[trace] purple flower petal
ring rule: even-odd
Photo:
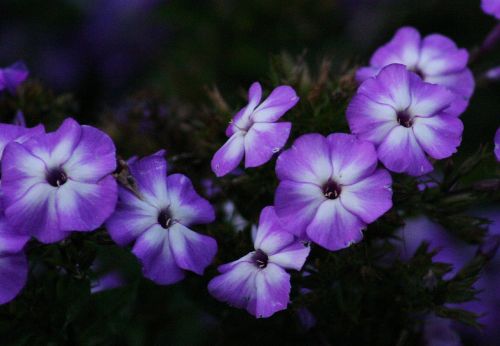
[[[59,219],[59,226],[62,230],[69,231],[91,231],[97,229],[112,214],[115,209],[117,198],[117,184],[115,179],[110,174],[95,184],[86,183],[74,181],[69,181],[57,189],[56,196],[56,208]]]
[[[273,90],[266,100],[259,105],[254,111],[251,119],[255,122],[276,122],[280,118],[290,109],[295,106],[299,99],[294,89],[288,86],[279,86]]]
[[[192,271],[202,276],[206,267],[212,262],[217,250],[217,243],[213,238],[196,233],[179,223],[176,223],[169,228],[168,233],[170,247],[178,266],[183,269]]]
[[[407,70],[405,65],[397,64],[392,64],[383,68],[379,74],[372,80],[368,80],[360,86],[359,91],[364,94],[373,99],[374,101],[392,106],[397,111],[406,110],[411,103],[410,82],[410,74]],[[377,92],[375,93],[371,93],[372,90]],[[370,85],[374,82],[374,86]]]
[[[329,179],[332,173],[332,167],[330,159],[330,150],[326,138],[319,134],[307,134],[296,139],[291,148],[285,151],[278,157],[276,165],[276,173],[279,180],[289,180],[297,182],[303,182],[321,185]]]
[[[378,162],[375,147],[369,142],[357,139],[354,135],[338,133],[328,135],[327,139],[330,149],[332,165],[333,165],[333,179],[338,183],[344,185],[352,184],[369,175],[375,170]]]
[[[148,202],[158,208],[163,208],[167,206],[168,202],[168,196],[166,178],[167,180],[167,164],[165,159],[160,155],[152,155],[136,160],[129,164],[129,170],[140,192]]]
[[[109,136],[94,127],[86,126],[81,126],[81,137],[70,158],[63,166],[65,170],[72,179],[84,182],[90,182],[95,183],[103,177],[116,169],[116,150],[114,144]]]
[[[500,161],[500,128],[498,129],[497,129],[494,140],[494,151],[497,161]]]
[[[467,64],[469,58],[468,53],[465,49],[458,49],[455,43],[445,36],[438,34],[432,34],[423,39],[420,51],[419,68],[421,72],[426,76],[444,75],[452,73],[461,72]]]
[[[457,151],[457,147],[460,145],[462,137],[463,127],[461,120],[453,116],[445,115],[441,115],[428,118],[416,118],[414,123],[413,130],[415,136],[418,142],[428,155],[436,159],[442,159],[450,156]]]
[[[115,242],[122,246],[130,243],[152,226],[158,223],[158,209],[145,201],[140,199],[130,191],[123,187],[119,187],[119,201],[117,205],[116,210],[106,223],[106,227],[110,235]]]
[[[3,69],[0,69],[0,91],[3,89],[7,89],[10,93],[14,94],[16,91],[18,86],[28,78],[29,73],[27,68],[23,62],[17,62],[12,65]]]
[[[256,250],[260,249],[270,256],[280,251],[280,250],[294,242],[294,236],[286,231],[277,216],[273,207],[267,207],[262,210],[259,221],[259,225],[255,236],[254,247]]]
[[[168,208],[171,213],[173,218],[184,225],[188,226],[190,225],[210,223],[215,220],[215,213],[213,208],[208,201],[197,194],[189,178],[181,174],[173,174],[168,176],[167,181],[170,204]]]
[[[360,241],[363,236],[361,230],[366,226],[358,217],[344,208],[339,199],[324,201],[317,210],[313,220],[307,228],[307,236],[316,243],[331,251],[339,250],[348,247],[352,244]]]
[[[483,11],[487,14],[493,15],[494,16],[498,19],[500,19],[500,1],[496,0],[482,0],[481,3],[481,7]]]
[[[213,158],[211,162],[211,167],[213,172],[219,177],[223,176],[229,173],[235,169],[239,164],[243,158],[244,152],[244,140],[245,136],[242,132],[238,132],[233,135],[230,138],[216,153]]]
[[[132,251],[141,261],[143,266],[143,275],[158,284],[165,285],[176,283],[184,278],[184,272],[177,265],[169,243],[168,234],[160,225],[154,225],[137,239]]]
[[[418,176],[426,174],[434,169],[426,157],[415,137],[411,128],[407,128],[399,125],[398,127],[394,128],[378,148],[378,155],[381,162],[390,170],[399,173],[406,173],[413,176]]]
[[[23,143],[32,137],[44,133],[44,129],[43,125],[39,125],[35,127],[31,128],[26,128],[21,126],[6,124],[0,124],[0,157],[2,157],[3,152],[5,148],[10,142],[15,141],[19,143]]]
[[[376,66],[383,67],[393,63],[403,64],[411,68],[416,66],[418,62],[420,53],[421,36],[417,30],[411,27],[403,27],[398,30],[392,40],[387,44],[378,49],[374,54],[370,62],[371,66]]]
[[[14,229],[10,225],[7,221],[2,211],[0,218],[0,253],[4,254],[7,253],[16,253],[21,251],[29,240],[29,236],[21,234]]]
[[[313,218],[318,208],[325,198],[320,187],[316,185],[307,183],[299,183],[287,180],[283,180],[279,185],[275,194],[275,209],[276,213],[281,220],[286,230],[303,239],[304,239],[306,228]]]
[[[4,304],[14,299],[24,286],[27,280],[28,268],[28,264],[24,253],[19,253],[15,254],[0,254],[0,304]]]
[[[239,308],[247,308],[248,304],[254,300],[255,300],[255,276],[257,272],[256,266],[252,263],[242,261],[226,272],[212,279],[208,285],[208,289],[211,295],[218,300],[227,303],[232,306]]]
[[[248,311],[256,317],[259,318],[265,318],[269,317],[278,311],[285,310],[289,302],[289,296],[291,288],[290,281],[290,275],[277,265],[271,263],[263,270],[258,272],[255,276],[255,281],[256,295],[255,299],[249,302]]]
[[[412,101],[410,106],[408,107],[407,112],[415,116],[425,117],[429,117],[447,109],[457,96],[443,87],[423,82],[416,74],[410,74],[411,94]]]
[[[379,145],[387,136],[392,129],[399,125],[397,121],[397,114],[393,107],[383,104],[377,103],[364,94],[359,93],[354,96],[346,111],[346,116],[352,133],[356,134],[359,138],[370,141],[376,145]]]
[[[392,192],[390,187],[392,183],[391,175],[385,170],[379,169],[372,175],[352,185],[343,186],[340,196],[340,200],[343,206],[349,211],[360,218],[366,223],[372,223],[392,207]]]
[[[280,250],[279,252],[269,256],[269,262],[273,263],[281,267],[289,269],[301,270],[310,252],[310,247],[306,244],[302,242],[296,242]]]
[[[269,161],[274,154],[280,151],[288,139],[292,124],[288,122],[282,122],[278,123],[257,123],[252,126],[245,137],[245,167],[257,167]]]

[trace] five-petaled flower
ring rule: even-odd
[[[423,82],[416,74],[407,70],[404,65],[394,64],[386,67],[374,78],[370,78],[361,84],[355,96],[348,107],[346,116],[352,133],[375,144],[380,161],[391,171],[417,176],[425,174],[434,170],[426,155],[436,159],[444,159],[455,153],[460,143],[463,130],[463,124],[457,116],[449,113],[449,107],[455,96],[446,88],[436,85]]]
[[[184,278],[186,270],[202,275],[205,269],[212,261],[217,251],[217,242],[211,237],[199,234],[190,229],[191,225],[210,223],[216,218],[213,208],[208,201],[198,195],[188,177],[181,174],[174,174],[167,176],[167,165],[162,152],[140,159],[129,160],[129,169],[137,191],[133,191],[120,185],[119,192],[119,201],[115,212],[106,223],[107,228],[114,241],[121,245],[126,245],[134,241],[133,252],[142,262],[144,275],[155,282],[164,285],[176,283]]]
[[[377,169],[377,154],[372,143],[358,139],[353,135],[337,133],[327,137],[317,134],[309,134],[299,137],[290,148],[282,153],[277,160],[276,173],[280,182],[275,195],[275,210],[287,229],[302,238],[310,240],[330,250],[340,250],[362,239],[362,231],[368,223],[372,223],[392,207],[391,176],[385,169]]]
[[[34,136],[23,143],[12,142],[7,145],[4,151],[2,161],[2,202],[5,207],[5,213],[8,223],[20,233],[31,235],[45,243],[55,242],[65,238],[70,231],[91,231],[99,227],[111,214],[115,208],[117,197],[117,182],[111,174],[116,169],[116,158],[115,147],[110,137],[94,127],[79,124],[74,120],[68,117],[56,132]]]
[[[283,115],[297,103],[299,99],[294,90],[288,86],[280,86],[273,90],[266,100],[259,105],[262,95],[262,89],[260,83],[254,82],[249,89],[249,103],[235,115],[226,130],[226,135],[231,138],[215,153],[211,163],[212,170],[218,177],[223,176],[234,170],[245,156],[245,167],[257,167],[269,161],[273,155],[283,147],[288,139],[291,128],[291,122],[277,122]]]
[[[258,229],[254,232],[254,250],[238,260],[230,263],[219,266],[218,270],[221,274],[210,281],[208,287],[210,294],[217,299],[237,308],[244,308],[251,314],[259,318],[266,318],[278,311],[286,309],[289,302],[290,287],[290,276],[284,269],[300,270],[304,264],[310,251],[309,246],[295,238],[293,234],[286,232],[276,215],[273,207],[266,207],[261,212]]]
[[[422,38],[420,34],[415,28],[409,27],[400,28],[391,41],[378,49],[371,58],[369,67],[360,68],[357,72],[356,77],[358,81],[362,82],[369,78],[377,75],[385,66],[396,63],[405,65],[408,69],[416,73],[426,82],[444,86],[453,92],[456,96],[449,110],[450,114],[459,115],[464,112],[473,93],[475,84],[473,75],[467,66],[469,56],[465,49],[459,49],[453,41],[441,34],[432,34]]]

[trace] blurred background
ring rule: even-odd
[[[177,170],[196,176],[195,183],[200,189],[211,182],[201,178],[208,173],[206,160],[197,161],[196,152],[199,143],[190,137],[199,135],[208,142],[212,134],[204,131],[208,107],[214,113],[214,98],[229,114],[244,104],[246,89],[254,80],[272,84],[276,61],[293,60],[293,67],[306,65],[316,72],[325,58],[330,59],[332,71],[343,71],[365,65],[376,48],[390,39],[398,28],[408,25],[415,26],[424,35],[437,32],[450,37],[460,46],[471,50],[478,46],[496,24],[496,19],[481,12],[479,0],[246,0],[1,0],[0,5],[0,68],[22,59],[30,71],[31,92],[48,102],[47,109],[24,104],[28,122],[43,120],[56,125],[61,117],[72,116],[85,123],[98,124],[114,137],[121,155],[148,154],[165,146]],[[86,310],[70,321],[54,311],[72,299],[61,294],[56,300],[55,310],[34,309],[33,324],[51,316],[63,325],[72,325],[85,324],[81,335],[75,338],[85,344],[156,345],[177,344],[181,345],[198,344],[211,340],[216,344],[229,344],[247,330],[259,330],[249,341],[265,343],[276,338],[266,339],[275,326],[305,330],[288,336],[281,335],[279,340],[290,343],[307,342],[312,337],[305,332],[309,316],[304,314],[302,324],[283,317],[272,325],[253,321],[242,312],[234,323],[249,323],[247,327],[227,329],[210,312],[220,304],[212,300],[209,306],[203,306],[208,294],[190,279],[180,287],[158,287],[146,281],[136,282],[138,267],[134,259],[125,251],[95,248],[102,261],[94,270],[106,272],[106,263],[129,263],[124,273],[107,276],[94,286],[106,283],[102,289],[121,285],[129,276],[135,284],[124,290],[106,291],[86,306]],[[462,117],[465,124],[464,142],[459,155],[467,155],[477,150],[479,144],[492,145],[493,136],[500,122],[500,83],[480,81],[468,110]],[[471,66],[478,79],[490,68],[500,65],[500,50],[496,49]],[[198,155],[206,158],[222,143],[223,135],[219,130],[217,142]],[[54,334],[52,322],[40,327],[39,333]],[[314,335],[315,342],[329,344],[320,333]],[[25,296],[25,309],[38,305]],[[234,214],[234,205],[229,204],[229,217],[243,218]],[[185,290],[194,287],[193,294],[186,298]],[[243,211],[244,217],[251,218],[255,213]],[[50,276],[42,280],[46,283],[56,279]],[[194,168],[200,168],[200,173],[192,173]],[[67,343],[67,334],[60,339]]]

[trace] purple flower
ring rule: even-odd
[[[500,128],[498,128],[496,132],[494,140],[495,144],[494,152],[496,157],[497,161],[500,161]]]
[[[500,0],[482,0],[481,3],[481,7],[483,11],[487,14],[495,16],[498,19],[500,19]]]
[[[152,155],[141,159],[133,160],[129,165],[130,172],[135,181],[137,188],[137,194],[124,187],[119,187],[119,201],[116,211],[106,223],[109,232],[114,241],[123,246],[134,241],[133,252],[142,262],[144,275],[155,282],[164,285],[176,283],[184,278],[186,270],[202,275],[205,269],[212,261],[217,251],[217,243],[213,238],[193,232],[189,227],[193,225],[209,223],[213,221],[215,217],[214,211],[209,202],[197,194],[189,178],[181,174],[174,174],[167,176],[167,164],[162,155]]]
[[[11,142],[6,146],[2,160],[2,177],[1,188],[3,193],[2,200],[6,208],[5,215],[10,225],[21,233],[31,235],[44,243],[56,242],[64,238],[71,231],[91,231],[99,227],[113,212],[117,198],[117,183],[111,174],[116,168],[115,147],[110,137],[94,127],[82,125],[70,118],[65,120],[59,129],[53,133],[41,134],[33,137],[23,143]]]
[[[435,159],[445,159],[455,153],[460,143],[463,130],[463,125],[459,118],[449,113],[449,107],[454,98],[453,94],[444,87],[423,82],[416,74],[407,70],[403,65],[394,64],[386,67],[375,77],[364,81],[348,107],[346,115],[352,133],[375,144],[380,161],[391,171],[417,176],[428,173],[434,169],[425,154]]]
[[[276,172],[280,182],[275,195],[275,207],[277,215],[281,218],[287,229],[302,238],[307,238],[332,251],[344,248],[362,239],[362,229],[369,223],[373,222],[392,207],[391,176],[385,169],[377,169],[377,156],[374,146],[369,142],[358,139],[353,135],[337,133],[324,137],[318,134],[309,134],[299,137],[291,148],[282,153],[277,160]]]
[[[20,62],[17,62],[12,65],[6,68],[0,69],[0,91],[7,89],[10,93],[14,94],[16,91],[18,86],[27,79],[29,73],[24,63]]]
[[[231,138],[216,152],[211,163],[213,171],[219,178],[234,170],[245,156],[245,167],[256,167],[264,164],[285,145],[291,131],[291,122],[275,122],[297,103],[299,99],[294,90],[288,86],[280,86],[273,90],[266,100],[259,105],[262,95],[262,89],[260,83],[254,82],[249,89],[249,103],[237,113],[226,130],[226,135]]]
[[[284,269],[300,270],[308,256],[310,248],[295,238],[292,234],[285,231],[276,215],[273,207],[265,207],[260,216],[259,225],[254,237],[254,251],[236,261],[218,267],[221,274],[210,281],[208,287],[210,294],[220,301],[226,302],[232,306],[245,309],[251,314],[259,318],[266,318],[278,311],[286,309],[289,302],[290,284],[290,276]]]
[[[474,79],[471,71],[467,68],[468,54],[465,49],[459,49],[453,41],[441,34],[432,34],[423,38],[415,28],[409,27],[400,28],[391,41],[377,50],[371,58],[369,67],[360,68],[357,72],[356,77],[358,81],[362,82],[369,78],[377,75],[384,66],[396,63],[405,65],[410,70],[418,74],[426,82],[441,85],[449,89],[456,95],[449,112],[455,115],[460,115],[466,108],[474,90]]]

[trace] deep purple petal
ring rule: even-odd
[[[247,310],[253,315],[258,318],[265,318],[269,317],[278,311],[285,310],[289,302],[289,296],[291,288],[290,281],[290,275],[277,265],[270,263],[265,269],[256,273],[255,278],[255,287],[256,291],[255,295],[255,299],[250,301]]]
[[[363,236],[361,231],[365,226],[361,219],[344,208],[339,199],[324,201],[318,209],[314,218],[307,228],[307,234],[311,240],[329,250],[334,251],[348,247],[352,244],[360,241]]]
[[[392,192],[391,188],[392,180],[390,175],[385,169],[379,169],[372,175],[352,185],[343,186],[340,196],[340,200],[343,206],[352,213],[360,218],[366,223],[371,223],[377,219],[392,207]]]
[[[169,197],[170,203],[168,208],[173,218],[174,219],[182,224],[187,226],[197,224],[203,224],[212,222],[215,218],[215,213],[213,208],[208,201],[197,194],[189,178],[181,174],[171,174],[167,179]]]
[[[369,141],[378,146],[393,128],[399,125],[397,121],[397,114],[393,107],[375,102],[366,95],[357,93],[347,108],[346,115],[351,132],[360,138]]]
[[[310,252],[310,247],[306,244],[302,242],[298,241],[280,250],[279,252],[269,256],[269,262],[273,263],[287,269],[301,270]]]
[[[6,88],[10,93],[14,94],[16,91],[18,86],[27,79],[29,74],[28,70],[26,66],[23,62],[17,62],[10,66],[0,70],[0,90]]]
[[[301,183],[285,180],[280,183],[275,194],[275,210],[282,223],[285,230],[294,234],[303,239],[305,236],[305,230],[313,218],[318,208],[325,198],[320,187],[316,185],[307,183]]]
[[[184,278],[184,274],[183,270],[179,268],[175,261],[169,242],[167,231],[159,225],[155,225],[149,229],[138,238],[134,246],[132,251],[140,260],[143,266],[143,275],[158,284],[165,285],[176,283]]]
[[[330,149],[331,160],[333,167],[333,178],[338,184],[347,185],[352,184],[369,175],[375,170],[378,162],[376,150],[372,143],[358,139],[354,135],[348,134],[336,133],[328,136],[327,139]]]
[[[494,140],[494,151],[497,161],[500,161],[500,128],[498,129],[497,129]]]
[[[255,109],[252,116],[252,120],[255,122],[275,122],[280,118],[300,100],[294,89],[289,86],[279,86],[273,90],[269,96]]]
[[[500,19],[500,1],[496,0],[482,0],[481,3],[481,7],[485,13],[495,16],[498,19]]]
[[[2,214],[0,216],[0,253],[16,253],[21,251],[29,240],[29,236],[21,234],[14,229],[10,225],[7,221],[2,210]]]
[[[282,122],[278,123],[257,123],[252,126],[245,137],[245,167],[256,167],[262,165],[271,159],[274,154],[280,151],[287,141],[289,136],[292,124],[288,122]]]
[[[211,167],[213,172],[219,177],[223,176],[231,172],[238,166],[242,159],[244,154],[244,135],[242,132],[238,132],[233,135],[230,138],[215,154],[211,162]]]
[[[417,141],[413,132],[412,128],[406,128],[402,126],[398,126],[392,130],[385,140],[381,144],[378,148],[378,155],[381,162],[391,171],[399,173],[406,173],[413,176],[418,176],[426,174],[434,169],[426,157],[420,145]]]
[[[131,242],[141,235],[145,231],[158,222],[158,209],[137,197],[136,195],[129,190],[123,187],[119,187],[119,200],[115,211],[112,215],[106,222],[106,227],[113,240],[120,245],[125,245]]]
[[[418,142],[428,155],[436,159],[442,159],[450,156],[457,151],[457,147],[460,145],[462,137],[463,127],[461,120],[453,116],[443,114],[428,118],[416,118],[413,127],[413,131]]]
[[[291,148],[285,151],[278,157],[276,165],[276,173],[279,180],[289,180],[297,182],[307,182],[320,185],[326,182],[331,177],[332,169],[329,146],[325,137],[319,134],[307,134],[296,139]]]
[[[103,132],[93,127],[82,125],[81,137],[79,142],[68,161],[62,166],[71,179],[86,182],[96,182],[106,175],[112,173],[116,168],[116,150],[113,142],[109,136]]]
[[[117,198],[117,183],[113,176],[109,175],[96,183],[86,183],[74,181],[68,181],[57,189],[56,196],[56,207],[59,220],[59,226],[62,230],[69,231],[92,231],[102,225],[115,209]]]
[[[294,236],[285,230],[280,220],[277,216],[273,207],[265,207],[260,214],[259,225],[255,236],[254,247],[256,250],[260,249],[270,256],[278,252],[282,249],[290,244],[294,241]]]
[[[191,230],[179,223],[177,223],[168,228],[169,243],[176,262],[179,267],[183,269],[192,271],[200,275],[203,275],[204,269],[212,262],[217,250],[217,242],[211,237],[199,234]]]
[[[23,252],[15,254],[0,254],[0,304],[4,304],[14,299],[24,286],[27,280],[28,266],[26,257]]]
[[[380,68],[376,67],[362,67],[357,70],[356,73],[355,77],[357,82],[361,83],[368,79],[372,77],[374,77],[380,72]]]

